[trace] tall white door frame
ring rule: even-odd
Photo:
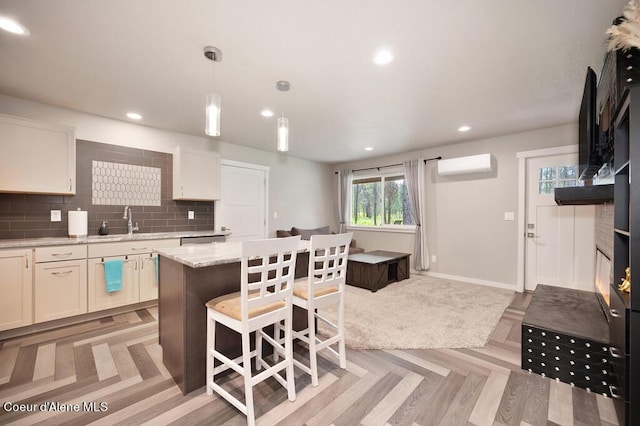
[[[517,274],[516,291],[523,292],[525,283],[525,259],[526,253],[525,249],[526,245],[526,187],[527,183],[526,176],[527,160],[531,158],[555,155],[578,153],[578,145],[568,145],[559,147],[519,152],[516,155],[519,163],[518,182],[518,241]]]
[[[269,192],[269,177],[270,167],[231,160],[221,159],[221,166],[228,166],[247,169],[260,171],[264,173],[265,184],[264,191],[264,223],[263,232],[264,236],[260,238],[268,238],[269,220],[268,208]],[[218,218],[220,217],[219,210],[219,201],[214,204],[216,227],[218,227]],[[230,230],[233,234],[233,229]]]

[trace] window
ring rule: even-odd
[[[579,181],[577,172],[578,170],[577,166],[573,165],[571,166],[549,167],[544,167],[539,170],[539,194],[553,194],[555,188],[581,186],[582,182]]]
[[[350,224],[363,226],[404,225],[415,225],[415,221],[412,215],[404,174],[395,173],[391,175],[381,175],[353,178],[352,183]]]

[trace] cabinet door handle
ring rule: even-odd
[[[617,309],[612,309],[614,308],[610,309],[611,316],[615,318],[619,318],[620,316],[620,315]]]
[[[617,392],[618,388],[616,386],[610,385],[609,388],[610,393],[613,398],[616,399],[622,399],[622,395],[621,397]]]
[[[72,273],[74,271],[70,270],[68,271],[64,271],[52,272],[52,276],[53,275],[57,277],[65,277]]]
[[[69,191],[72,191],[72,178],[69,178]]]
[[[25,255],[25,261],[26,269],[29,269],[29,260],[28,256]]]
[[[614,347],[610,347],[610,352],[613,358],[619,359],[623,358],[623,355],[620,354],[620,350],[618,348]]]
[[[133,247],[132,250],[133,251],[148,251],[148,248],[146,247],[141,248],[137,248]]]

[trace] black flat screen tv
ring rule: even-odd
[[[597,91],[597,78],[595,73],[592,68],[588,67],[587,72],[579,115],[579,175],[581,180],[590,179],[595,175],[603,164],[602,157],[599,152],[599,134],[597,120],[597,103],[596,99]]]

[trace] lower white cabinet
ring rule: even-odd
[[[157,253],[147,253],[149,254],[140,255],[140,268],[139,272],[140,282],[139,288],[140,302],[157,299],[158,297],[158,290],[157,267],[156,265]]]
[[[87,313],[87,245],[68,245],[64,246],[42,247],[35,248],[34,295],[34,322],[38,323]]]
[[[146,241],[86,244],[38,247],[34,249],[0,249],[0,331],[8,330],[40,323],[157,299],[158,295],[158,285],[155,248],[180,246],[180,239],[166,239]],[[104,261],[119,260],[123,261],[122,290],[107,292],[105,278]]]
[[[158,284],[156,268],[156,254],[152,252],[155,248],[180,246],[180,239],[170,239],[139,242],[109,243],[89,246],[88,273],[88,312],[94,312],[140,302],[157,299],[158,295]],[[104,262],[110,260],[119,260],[123,261],[122,284],[122,289],[109,293],[106,289]]]
[[[0,331],[31,325],[33,323],[32,298],[33,277],[32,272],[32,249],[20,249],[12,250],[0,250],[0,270],[2,273],[0,280],[2,290],[2,294],[0,298]]]
[[[93,312],[139,302],[139,292],[138,255],[127,256],[113,256],[101,258],[93,258],[88,260],[88,311]],[[122,271],[122,289],[117,291],[107,292],[106,288],[105,271],[104,262],[112,260],[120,260],[123,262]]]
[[[82,260],[76,260],[42,263],[37,263],[35,267],[35,280],[34,321],[38,323],[82,314],[87,312],[87,262],[86,258]]]

